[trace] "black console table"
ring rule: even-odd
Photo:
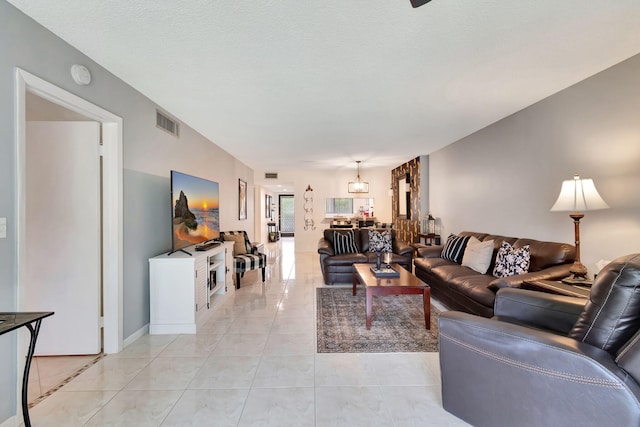
[[[36,341],[40,328],[42,320],[54,314],[54,312],[0,312],[0,335],[10,332],[24,326],[28,328],[30,333],[30,342],[23,375],[22,388],[22,406],[23,418],[25,427],[31,427],[28,409],[28,395],[27,391],[29,374],[31,363],[35,348]]]

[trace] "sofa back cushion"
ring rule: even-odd
[[[569,337],[602,349],[615,356],[618,352],[636,333],[640,328],[640,254],[633,254],[618,258],[603,268],[598,275],[591,289],[589,300],[573,328],[569,333]]]
[[[575,260],[575,246],[565,243],[548,242],[529,239],[519,239],[512,245],[516,248],[521,248],[527,245],[530,247],[531,257],[531,261],[529,271],[534,272],[556,265],[571,263]]]
[[[511,237],[466,231],[459,233],[460,236],[474,236],[481,241],[494,240],[494,251],[491,264],[488,271],[494,271],[496,256],[503,240],[507,242],[517,249],[521,248],[527,245],[530,245],[530,261],[529,272],[535,272],[556,265],[571,263],[575,260],[575,247],[570,244],[564,243],[540,241],[532,239],[528,239]]]

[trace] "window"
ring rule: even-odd
[[[325,214],[336,214],[353,215],[353,198],[327,198],[325,202]]]

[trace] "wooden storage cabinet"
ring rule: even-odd
[[[185,249],[191,256],[181,252],[176,252],[171,255],[163,254],[149,259],[150,277],[150,319],[149,334],[191,334],[196,333],[197,325],[205,320],[210,313],[210,298],[215,292],[223,293],[230,289],[234,289],[232,268],[233,258],[233,242],[225,242],[207,251],[196,251],[193,246]]]

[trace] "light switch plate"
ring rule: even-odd
[[[6,218],[0,218],[0,238],[6,238],[7,236],[7,228],[6,230],[7,224]]]

